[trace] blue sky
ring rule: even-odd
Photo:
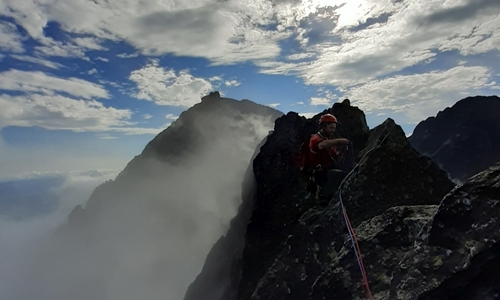
[[[250,100],[275,107],[282,112],[294,111],[310,116],[347,97],[365,111],[370,128],[376,126],[388,117],[394,118],[409,134],[418,122],[467,96],[482,95],[497,95],[499,90],[500,3],[496,0],[429,1],[333,0],[255,0],[233,1],[201,0],[185,1],[163,0],[140,1],[68,0],[63,1],[0,0],[0,180],[28,177],[41,172],[58,173],[92,170],[120,170],[158,133],[164,129],[183,111],[200,101],[201,97],[216,89],[229,98]]]

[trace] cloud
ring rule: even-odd
[[[169,120],[174,120],[178,119],[178,116],[176,116],[172,114],[168,114],[164,117]]]
[[[118,139],[118,137],[108,134],[97,134],[96,136],[100,139],[109,140]]]
[[[98,50],[102,51],[105,50],[109,50],[100,44],[104,42],[100,39],[93,37],[85,37],[83,38],[76,38],[72,39],[73,42],[80,47],[84,48],[87,50]]]
[[[393,113],[403,113],[409,122],[419,121],[436,112],[455,103],[457,99],[476,92],[485,87],[492,87],[496,84],[490,80],[492,75],[488,68],[480,66],[468,67],[462,66],[458,66],[445,71],[435,71],[427,73],[407,75],[401,75],[373,81],[361,86],[350,89],[345,95],[346,98],[352,99],[354,103],[367,113],[390,110]]]
[[[147,128],[133,127],[134,123],[130,121],[132,114],[131,110],[108,107],[93,98],[107,98],[111,97],[103,86],[76,78],[61,78],[37,71],[30,71],[10,70],[0,73],[0,89],[21,93],[21,95],[0,94],[0,128],[11,126],[29,127],[36,126],[51,130],[70,130],[76,132],[90,131],[99,132],[105,131],[118,132],[128,135],[147,134],[158,134],[162,128]]]
[[[153,116],[148,114],[144,114],[143,116],[145,120],[146,119],[147,120],[153,118]]]
[[[223,81],[222,77],[220,76],[212,76],[214,77],[210,77],[209,80],[210,81]]]
[[[164,127],[156,128],[150,128],[130,127],[110,127],[105,129],[105,131],[109,131],[118,132],[122,133],[126,135],[156,135],[158,134],[165,129]]]
[[[281,104],[279,103],[272,103],[267,105],[270,107],[275,108]]]
[[[0,49],[4,51],[11,52],[20,53],[24,52],[23,39],[20,35],[15,26],[15,25],[9,22],[0,22]]]
[[[313,53],[299,53],[295,54],[289,55],[285,58],[288,60],[299,60],[313,57],[317,54]]]
[[[87,61],[91,60],[85,55],[85,51],[93,49],[88,49],[83,46],[75,44],[71,42],[67,42],[57,41],[51,38],[43,37],[37,41],[43,45],[34,47],[36,56],[46,56],[71,57],[76,57]]]
[[[310,105],[315,106],[331,106],[332,101],[333,100],[326,97],[311,97],[310,100]]]
[[[79,100],[59,95],[52,95],[30,94],[22,96],[12,96],[4,94],[0,96],[0,127],[15,126],[29,127],[36,126],[53,130],[70,130],[75,132],[117,130],[114,126],[120,126],[131,125],[130,120],[132,113],[130,110],[106,107],[100,102],[93,100]],[[119,129],[122,130],[133,130],[131,129]]]
[[[496,11],[500,11],[500,2],[493,0],[477,0],[473,1],[467,1],[460,3],[456,3],[459,4],[455,6],[442,8],[435,11],[428,15],[424,18],[419,21],[423,24],[434,23],[460,23],[470,19],[474,19],[480,14],[482,15],[487,14],[494,15]]]
[[[214,65],[253,61],[259,65],[264,73],[275,74],[294,74],[302,77],[307,84],[329,84],[347,87],[385,76],[414,65],[428,62],[435,58],[437,52],[458,50],[464,55],[483,53],[500,48],[498,12],[500,7],[495,0],[487,0],[451,2],[414,1],[407,3],[403,1],[354,0],[310,1],[270,1],[266,0],[248,1],[230,1],[202,0],[168,3],[156,0],[145,3],[134,0],[118,4],[113,2],[104,4],[90,1],[70,0],[63,5],[27,0],[22,5],[13,1],[5,4],[4,12],[26,30],[30,36],[43,45],[36,48],[40,54],[85,57],[85,51],[102,49],[102,40],[126,41],[144,55],[159,55],[168,54],[208,58]],[[49,21],[57,22],[64,31],[91,36],[63,42],[54,41],[44,36],[44,29]],[[300,47],[292,50],[293,54],[283,55],[281,41],[299,42]],[[291,63],[278,62],[278,57],[283,57]],[[310,59],[308,63],[295,62],[306,58]],[[132,57],[120,53],[119,57]],[[177,30],[164,30],[173,27]]]
[[[86,99],[97,98],[109,98],[110,96],[106,90],[100,85],[76,78],[60,78],[38,71],[30,71],[11,70],[0,73],[0,89],[6,90],[43,93],[43,94],[52,95],[56,92],[63,92],[78,97]]]
[[[61,64],[42,59],[34,57],[23,55],[11,55],[12,58],[23,61],[39,64],[52,69],[59,69],[63,67],[65,67]]]
[[[19,267],[23,259],[35,255],[33,247],[44,240],[56,227],[65,223],[70,212],[78,204],[85,205],[92,191],[96,186],[109,179],[116,177],[118,170],[92,170],[88,171],[65,173],[38,173],[24,174],[24,178],[13,179],[10,183],[0,182],[0,186],[7,187],[14,186],[13,193],[9,196],[16,200],[10,204],[5,194],[7,189],[1,187],[0,204],[3,213],[0,213],[0,289],[4,297],[9,298],[5,293],[13,288],[8,284],[19,271]],[[12,215],[6,214],[6,206],[10,208]],[[15,218],[19,215],[24,216],[23,218]],[[32,211],[35,207],[39,211]]]
[[[109,62],[109,59],[100,57],[98,57],[95,59],[105,62]]]
[[[300,101],[298,102],[297,103],[297,104],[302,105],[304,105],[304,102]]]
[[[228,64],[244,61],[276,57],[280,52],[279,41],[290,36],[292,31],[278,31],[262,29],[275,22],[274,13],[285,14],[285,9],[274,7],[270,1],[258,0],[257,4],[253,1],[223,2],[212,0],[201,0],[186,2],[176,2],[168,3],[157,0],[150,1],[146,3],[135,0],[119,4],[113,2],[104,4],[90,1],[69,0],[63,5],[50,2],[41,4],[33,0],[26,0],[22,5],[14,2],[5,3],[4,15],[12,18],[27,31],[30,36],[37,41],[44,42],[44,29],[50,21],[55,22],[66,32],[93,36],[58,45],[52,43],[37,48],[38,52],[49,55],[85,57],[83,52],[90,50],[103,50],[100,40],[124,41],[135,47],[143,55],[161,55],[169,53],[176,55],[205,57],[217,64]],[[285,17],[289,19],[294,16],[287,12]],[[78,47],[83,48],[81,52],[76,51]],[[175,30],[165,30],[165,28],[175,28]]]
[[[129,78],[131,81],[135,82],[139,91],[132,96],[142,100],[154,101],[158,105],[164,105],[185,107],[189,107],[201,101],[202,97],[212,90],[212,85],[208,80],[201,78],[197,78],[191,75],[186,71],[181,71],[177,73],[173,70],[160,67],[158,61],[154,60],[143,68],[132,72]]]
[[[137,51],[136,53],[128,54],[124,53],[120,54],[117,55],[118,58],[131,58],[138,57],[139,55],[139,54]]]
[[[225,85],[229,87],[233,87],[241,85],[241,83],[236,80],[226,80],[225,83]]]
[[[173,164],[145,158],[141,162],[141,171],[135,175],[125,174],[113,183],[116,193],[108,194],[104,188],[100,202],[87,203],[84,207],[89,213],[101,204],[89,227],[81,227],[81,236],[90,237],[89,241],[76,238],[74,232],[70,236],[58,235],[63,240],[52,240],[48,248],[38,248],[35,242],[25,249],[36,249],[41,264],[30,265],[32,256],[20,251],[12,251],[9,259],[0,259],[1,262],[9,262],[9,267],[0,268],[0,283],[3,295],[10,299],[60,299],[62,294],[75,300],[84,299],[182,299],[188,286],[199,273],[212,246],[227,230],[231,219],[236,215],[241,200],[242,180],[256,146],[273,127],[273,119],[254,115],[249,113],[229,112],[227,106],[218,108],[229,113],[222,117],[206,111],[196,112],[199,123],[195,122],[193,129],[202,140],[211,141],[199,147],[199,140],[192,145],[196,152],[182,151]],[[56,259],[54,265],[44,268],[47,261],[45,254]],[[92,278],[84,287],[85,293],[79,291],[85,278]],[[104,284],[103,289],[94,289],[94,283]]]
[[[97,74],[98,72],[98,70],[94,68],[90,70],[87,72],[89,75]]]
[[[316,53],[316,59],[310,62],[295,63],[268,60],[257,63],[262,73],[294,75],[301,76],[306,84],[323,85],[327,84],[344,88],[361,84],[390,75],[409,67],[430,62],[435,59],[438,52],[457,50],[463,55],[477,54],[500,49],[500,6],[493,0],[450,2],[443,6],[441,2],[427,2],[421,1],[403,2],[399,1],[383,2],[373,0],[363,1],[348,1],[345,5],[334,10],[339,16],[337,25],[330,33],[331,39],[315,44],[308,45],[306,40],[304,48],[305,53]],[[449,22],[445,24],[436,21],[435,15],[452,16],[460,13],[469,7],[474,9],[475,17],[460,18],[460,22]],[[386,22],[376,23],[366,26],[360,26],[372,19],[375,19],[386,15]],[[487,14],[475,13],[488,10]]]

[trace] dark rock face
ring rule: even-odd
[[[388,283],[389,273],[413,244],[415,237],[434,211],[444,195],[452,189],[453,185],[447,178],[445,173],[434,165],[429,159],[421,155],[410,146],[401,128],[389,119],[383,124],[374,129],[369,137],[366,150],[360,153],[363,158],[358,166],[347,179],[341,194],[353,226],[358,227],[357,232],[364,259],[367,272],[376,292],[380,289],[389,292]],[[267,269],[249,298],[242,297],[238,299],[354,299],[363,297],[363,291],[360,286],[361,276],[338,202],[338,197],[325,209],[313,208],[304,213],[293,230],[289,232],[285,244],[280,247],[281,251],[275,258],[271,267]]]
[[[365,149],[359,155],[365,157],[358,165],[351,176],[347,178],[342,196],[346,201],[347,210],[351,213],[353,226],[357,226],[361,222],[383,213],[389,208],[402,205],[428,205],[439,204],[443,196],[454,187],[448,179],[445,173],[441,170],[428,158],[419,154],[407,141],[404,133],[400,126],[396,125],[392,119],[388,119],[381,125],[372,130]]]
[[[353,143],[354,151],[354,155],[356,155],[363,149],[370,133],[364,113],[358,108],[350,105],[350,101],[346,99],[341,103],[335,103],[330,112],[337,117],[339,124],[337,128],[337,134],[348,139]]]
[[[359,269],[339,206],[337,203],[324,210],[311,210],[301,218],[300,225],[295,234],[288,239],[286,247],[260,282],[251,299],[364,299],[365,294],[362,287],[362,276]],[[390,299],[391,284],[390,284],[392,273],[413,243],[420,230],[431,217],[438,206],[402,206],[389,209],[383,214],[361,224],[356,230],[357,237],[363,256],[363,260],[374,299]]]
[[[373,299],[500,299],[500,202],[500,163],[470,178],[465,184],[455,187],[446,174],[428,157],[422,155],[412,147],[401,128],[391,118],[365,135],[363,130],[354,134],[347,129],[343,134],[364,137],[361,149],[357,153],[357,166],[346,179],[341,190],[326,207],[315,206],[305,198],[304,185],[292,163],[294,153],[290,149],[298,147],[301,139],[313,131],[319,115],[310,120],[299,119],[292,112],[277,120],[274,131],[262,148],[253,165],[257,184],[253,212],[247,227],[242,255],[233,266],[235,271],[242,266],[237,296],[234,283],[230,286],[232,296],[213,299],[263,300],[270,299],[365,299],[361,272],[340,204],[342,199],[357,238]],[[348,101],[336,105],[335,115],[346,124],[351,120],[360,120],[352,114]],[[363,127],[347,125],[352,131]],[[188,300],[203,299],[193,297]]]
[[[238,293],[238,299],[249,299],[253,292],[259,279],[263,276],[283,247],[283,243],[293,231],[301,215],[313,206],[313,202],[304,200],[306,195],[305,182],[294,162],[302,141],[318,130],[317,126],[320,115],[327,113],[333,113],[343,125],[344,134],[349,134],[350,139],[355,139],[358,144],[365,144],[368,133],[364,114],[356,107],[338,103],[334,105],[332,109],[327,110],[307,121],[299,117],[294,113],[290,113],[283,117],[276,120],[274,133],[270,136],[253,163],[257,186],[255,209],[248,225],[245,240],[245,249],[243,253],[243,265],[241,281]]]
[[[441,285],[429,291],[420,299],[437,299],[446,295],[452,299],[500,299],[500,293],[500,232],[499,228],[500,220],[500,164],[497,164],[474,176],[464,184],[456,188],[444,198],[432,222],[429,232],[429,242],[431,249],[446,250],[448,254],[438,274],[431,274]],[[425,280],[433,280],[431,277]]]
[[[256,189],[254,194],[244,200],[252,203],[253,210],[249,221],[245,212],[237,215],[229,232],[235,227],[234,231],[245,232],[242,240],[238,237],[228,235],[215,246],[207,259],[207,266],[222,263],[219,267],[206,268],[190,287],[185,300],[205,299],[206,294],[219,295],[210,299],[248,299],[253,292],[258,281],[265,273],[281,250],[288,236],[296,225],[301,215],[313,206],[312,201],[304,201],[306,194],[306,184],[300,172],[297,161],[298,153],[301,143],[318,130],[318,122],[321,115],[325,113],[334,113],[343,125],[338,127],[339,136],[347,136],[355,141],[354,145],[359,149],[363,148],[369,135],[369,131],[362,111],[345,103],[337,103],[331,108],[317,115],[311,119],[306,119],[292,112],[276,120],[274,129],[267,138],[266,142],[260,148],[260,152],[253,161],[253,167],[256,183]],[[224,292],[220,291],[221,284],[211,279],[223,269],[231,271],[234,276],[229,286]],[[241,255],[230,250],[220,249],[232,249],[236,246],[244,248]],[[235,229],[245,223],[246,230]],[[234,277],[239,280],[234,284]],[[226,266],[226,262],[230,262],[230,266]],[[221,260],[222,254],[227,255]],[[211,260],[215,258],[216,262]]]
[[[373,299],[498,299],[500,295],[500,234],[498,220],[500,213],[500,163],[476,176],[463,186],[456,188],[446,195],[440,205],[394,206],[382,214],[363,222],[355,229]],[[289,237],[282,251],[260,281],[251,299],[365,299],[362,283],[362,276],[352,249],[352,245],[345,229],[339,204],[335,203],[324,209],[312,209],[303,215],[295,231]]]
[[[389,299],[388,295],[397,295],[396,286],[391,285],[391,279],[405,256],[422,238],[422,233],[443,198],[454,187],[445,174],[428,158],[420,154],[409,144],[402,129],[390,119],[369,132],[362,111],[349,105],[347,100],[307,121],[292,112],[276,120],[275,129],[252,162],[257,186],[253,201],[254,208],[246,230],[243,254],[236,259],[227,258],[236,272],[239,282],[236,294],[234,282],[225,292],[230,296],[216,297],[211,299],[362,299],[364,295],[361,285],[361,275],[340,209],[338,195],[325,207],[318,207],[310,200],[306,199],[305,183],[294,161],[301,142],[317,129],[319,116],[325,112],[334,113],[343,125],[343,131],[338,134],[358,141],[357,159],[359,163],[345,182],[341,194],[352,224],[356,230],[372,292],[377,295],[384,295],[380,299]],[[203,281],[214,275],[207,272],[199,276],[196,281]],[[205,299],[188,294],[185,300]],[[233,221],[247,218],[243,214],[239,214]],[[216,246],[218,252],[223,247],[222,242]],[[231,245],[230,240],[225,240],[226,248]],[[214,264],[208,257],[207,264]]]
[[[417,125],[412,135],[408,138],[414,148],[423,154],[428,156],[449,174],[450,178],[462,183],[473,175],[500,161],[500,121],[499,117],[500,111],[500,98],[495,96],[483,97],[467,97],[458,102],[450,108],[438,113],[436,117],[431,117]]]

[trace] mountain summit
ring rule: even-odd
[[[181,114],[168,128],[159,134],[147,145],[142,153],[134,158],[116,178],[101,185],[94,190],[86,206],[75,208],[69,217],[69,221],[41,246],[35,257],[26,260],[12,280],[24,286],[1,299],[32,299],[43,300],[64,299],[83,300],[182,299],[187,287],[201,270],[206,255],[218,238],[228,230],[229,222],[237,213],[238,206],[241,202],[242,180],[256,148],[273,127],[275,119],[284,114],[276,110],[247,100],[239,101],[222,97],[215,91],[200,102]]]

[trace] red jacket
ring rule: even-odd
[[[324,140],[318,133],[311,136],[309,143],[310,154],[310,161],[313,167],[320,165],[324,168],[329,168],[333,167],[334,161],[338,154],[336,147],[333,147],[329,149],[319,149],[318,144]]]

